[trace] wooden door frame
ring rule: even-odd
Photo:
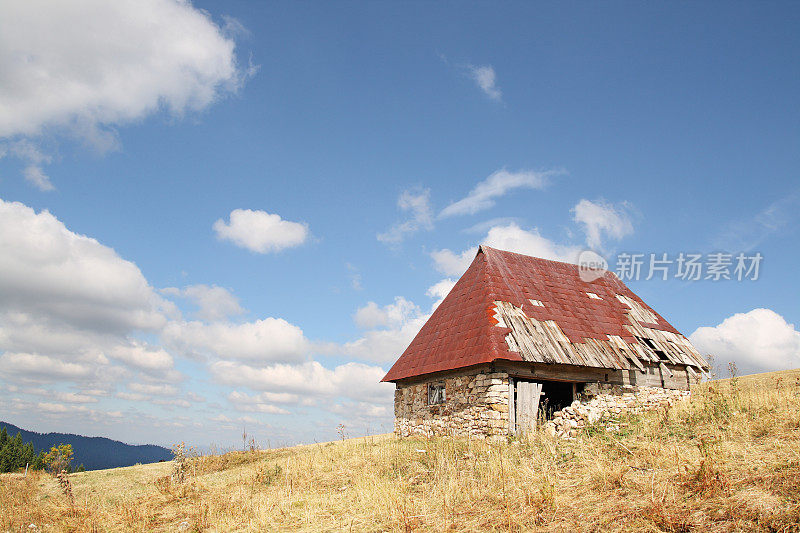
[[[566,379],[555,380],[553,379],[539,379],[529,376],[509,375],[508,380],[508,404],[509,422],[508,431],[510,435],[520,435],[521,429],[518,419],[516,395],[517,389],[517,383],[521,381],[525,382],[536,383],[543,388],[544,382],[548,381],[572,384],[572,394],[573,402],[577,397],[577,384],[585,382]],[[541,400],[541,388],[539,394],[539,402],[537,402],[537,421],[538,419],[538,405]],[[532,427],[536,428],[536,422]]]

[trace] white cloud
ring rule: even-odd
[[[357,326],[366,329],[382,326],[392,326],[401,324],[408,320],[408,318],[419,314],[419,309],[414,303],[407,300],[401,296],[397,296],[394,303],[381,307],[371,301],[357,310],[354,316],[354,320]]]
[[[373,301],[358,309],[354,317],[355,324],[365,330],[360,338],[344,344],[333,351],[338,352],[357,359],[382,363],[391,363],[405,350],[435,309],[443,300],[455,284],[453,280],[443,279],[426,290],[427,295],[435,299],[429,311],[425,312],[417,305],[401,296],[396,297],[393,303],[380,307]]]
[[[147,371],[162,371],[172,369],[174,361],[171,355],[161,348],[148,346],[142,343],[133,341],[130,345],[120,345],[116,346],[109,351],[108,355],[114,359],[121,361],[136,368]]]
[[[127,385],[127,388],[134,393],[150,396],[154,395],[161,396],[175,396],[178,392],[178,388],[172,385],[166,384],[147,384],[134,382]]]
[[[178,398],[171,398],[167,399],[150,399],[151,403],[164,406],[171,411],[176,407],[184,409],[188,409],[192,406],[191,402],[184,399]]]
[[[630,206],[625,203],[615,206],[603,200],[593,202],[582,198],[572,210],[574,221],[582,226],[587,238],[587,244],[591,249],[602,250],[604,236],[617,240],[633,233],[633,227],[628,213]]]
[[[261,362],[298,362],[306,359],[310,348],[310,343],[305,337],[301,329],[283,319],[271,317],[241,324],[188,322],[171,322],[163,329],[162,340],[166,345],[189,356],[213,357],[246,360]]]
[[[42,191],[51,191],[55,189],[49,178],[40,167],[33,165],[29,165],[23,170],[23,174],[26,180]]]
[[[434,261],[435,269],[448,276],[461,276],[467,269],[474,259],[478,249],[477,247],[471,247],[460,253],[456,253],[448,249],[437,250],[430,253],[431,256]]]
[[[162,109],[176,116],[203,110],[224,94],[235,92],[256,69],[251,66],[243,71],[237,64],[234,40],[203,11],[182,0],[118,0],[111,2],[100,0],[80,0],[67,3],[29,0],[22,2],[5,2],[0,5],[0,117],[0,137],[11,140],[5,152],[26,162],[24,177],[45,192],[54,188],[41,166],[51,159],[35,147],[44,137],[64,134],[81,139],[100,151],[116,148],[119,143],[114,128],[135,122]],[[34,148],[26,153],[13,147],[21,140]]]
[[[795,368],[800,367],[800,333],[779,314],[769,309],[758,308],[745,313],[737,313],[727,318],[715,327],[701,327],[689,336],[691,341],[703,354],[712,354],[715,366],[723,378],[727,372],[727,364],[734,361],[741,373],[761,372]]]
[[[0,353],[0,373],[23,382],[71,382],[95,388],[105,387],[130,374],[130,370],[113,362],[118,361],[130,368],[169,379],[179,379],[181,374],[173,369],[174,361],[169,353],[136,340],[135,335],[141,333],[158,333],[171,317],[176,316],[174,305],[160,297],[148,283],[136,265],[119,257],[113,250],[88,237],[72,232],[46,210],[38,213],[23,204],[0,201],[0,305]]]
[[[348,422],[345,427],[349,428],[353,424],[364,423],[364,420],[369,420],[385,418],[390,422],[393,412],[390,405],[381,405],[364,402],[345,401],[347,402],[336,403],[327,407],[328,411],[345,417]],[[367,427],[368,435],[370,429],[375,430],[371,427]]]
[[[403,212],[409,213],[409,218],[392,226],[388,231],[377,235],[378,240],[385,243],[394,244],[401,242],[405,237],[420,230],[429,230],[433,228],[433,215],[430,203],[430,189],[422,189],[420,190],[407,190],[401,193],[398,199],[398,208]]]
[[[515,222],[507,225],[494,227],[490,229],[484,241],[487,246],[531,256],[552,260],[575,263],[581,248],[573,246],[558,244],[540,235],[536,227],[529,230],[522,229]]]
[[[452,203],[443,209],[438,217],[442,218],[459,215],[468,215],[494,207],[497,198],[502,197],[510,191],[520,188],[541,189],[546,186],[549,177],[559,172],[553,171],[540,172],[529,171],[510,172],[504,169],[496,171],[475,186],[466,197]]]
[[[206,401],[205,397],[196,393],[192,391],[188,391],[186,395],[189,400],[196,403],[201,403]]]
[[[237,88],[242,76],[236,64],[233,41],[225,36],[206,12],[195,8],[188,2],[176,0],[119,0],[112,2],[89,0],[65,3],[40,0],[3,3],[0,19],[0,116],[5,117],[0,126],[0,137],[40,134],[45,127],[57,126],[93,129],[134,121],[163,107],[176,114],[205,108],[224,91]]]
[[[211,321],[222,320],[234,316],[243,314],[245,310],[240,305],[238,299],[226,289],[221,287],[200,284],[188,286],[181,290],[173,287],[162,289],[161,293],[173,296],[179,296],[187,298],[193,301],[198,307],[197,316],[204,321]]]
[[[233,391],[229,394],[228,399],[234,402],[251,401],[262,403],[298,404],[300,403],[302,399],[300,395],[291,393],[275,392],[262,392],[255,396],[250,396],[245,393],[237,391]]]
[[[40,411],[52,414],[63,414],[78,411],[80,412],[88,410],[83,406],[73,406],[75,405],[68,406],[60,403],[44,402],[40,402],[36,404],[36,408]]]
[[[536,228],[525,230],[513,222],[506,225],[497,226],[490,228],[482,243],[488,246],[499,249],[546,259],[575,263],[581,248],[575,246],[558,244],[540,235]],[[471,247],[460,253],[445,249],[435,251],[430,254],[437,270],[448,276],[461,276],[469,266],[477,253],[477,247]]]
[[[345,397],[366,401],[385,402],[392,397],[394,386],[379,382],[385,374],[383,368],[352,362],[329,369],[314,360],[298,365],[278,364],[265,367],[254,367],[231,361],[219,361],[211,364],[211,372],[220,383],[235,386],[244,386],[253,390],[294,393],[304,398]]]
[[[434,310],[446,297],[456,284],[455,280],[446,277],[427,289],[426,295],[436,300],[432,306]]]
[[[147,395],[138,393],[131,393],[122,391],[124,392],[118,392],[116,395],[117,398],[129,401],[136,402],[141,402],[149,400],[151,398]]]
[[[467,67],[471,78],[472,78],[483,93],[491,99],[497,101],[502,101],[502,93],[496,82],[496,73],[491,65],[478,66],[474,65],[468,65]]]
[[[341,348],[342,353],[356,359],[386,363],[394,361],[408,345],[428,318],[430,314],[423,314],[417,305],[398,295],[392,304],[381,307],[372,302],[357,310],[354,319],[357,325],[362,328],[367,329],[360,338],[344,344]]]
[[[98,402],[98,399],[92,396],[86,394],[82,394],[70,392],[54,392],[53,397],[60,402],[71,403],[94,403]]]
[[[42,169],[42,165],[51,162],[52,158],[41,151],[41,149],[28,139],[21,139],[16,141],[0,145],[0,158],[7,154],[12,155],[25,162],[26,165],[22,173],[28,181],[42,191],[53,191],[54,187],[47,176]]]
[[[43,380],[47,381],[54,380],[82,380],[94,377],[95,371],[92,364],[86,363],[67,362],[56,358],[37,354],[4,352],[0,357],[0,373],[8,378],[16,377],[25,380]]]
[[[59,402],[80,404],[87,403],[97,403],[98,399],[92,395],[81,393],[59,391],[55,391],[42,388],[29,387],[25,387],[24,392],[26,394],[30,394],[53,399]],[[19,390],[17,387],[15,390]]]
[[[286,248],[296,247],[304,243],[309,238],[309,230],[306,224],[284,220],[278,215],[259,210],[234,209],[230,214],[229,222],[219,219],[214,223],[213,228],[219,240],[227,240],[243,248],[259,253],[276,252]]]
[[[291,414],[288,410],[274,405],[266,401],[265,395],[270,393],[263,393],[256,396],[252,396],[236,391],[229,393],[228,399],[238,411],[266,413],[269,414]],[[299,398],[296,395],[290,395]]]
[[[57,219],[47,211],[37,212],[21,203],[0,200],[0,278],[0,312],[7,311],[45,318],[49,321],[67,324],[79,329],[88,329],[101,332],[119,332],[133,329],[156,330],[165,324],[165,314],[173,308],[154,292],[136,265],[119,257],[113,250],[88,237],[71,232]]]
[[[418,333],[428,316],[420,316],[393,328],[367,330],[361,338],[344,344],[342,350],[344,354],[356,359],[384,363],[390,363],[397,359]]]

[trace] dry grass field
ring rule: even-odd
[[[46,474],[0,477],[0,531],[517,531],[800,531],[800,369],[700,384],[691,399],[670,409],[622,419],[617,432],[591,428],[573,441],[558,441],[539,434],[526,441],[497,445],[457,439],[397,439],[387,436],[308,446],[195,458],[185,462],[185,480],[178,482],[171,462],[70,475],[74,504],[62,491],[56,479]]]

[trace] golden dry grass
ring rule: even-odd
[[[0,476],[0,530],[27,531],[32,523],[44,531],[344,531],[800,531],[800,370],[709,382],[698,387],[690,400],[670,409],[624,419],[617,433],[591,428],[574,441],[557,441],[540,434],[526,441],[496,445],[457,439],[397,439],[388,436],[251,453],[240,452],[190,461],[186,483],[170,482],[171,462],[70,475],[77,504],[72,509],[53,478],[42,473],[27,478]]]

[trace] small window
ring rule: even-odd
[[[444,404],[446,399],[445,386],[446,385],[442,382],[438,383],[430,384],[428,386],[428,404],[431,405]]]

